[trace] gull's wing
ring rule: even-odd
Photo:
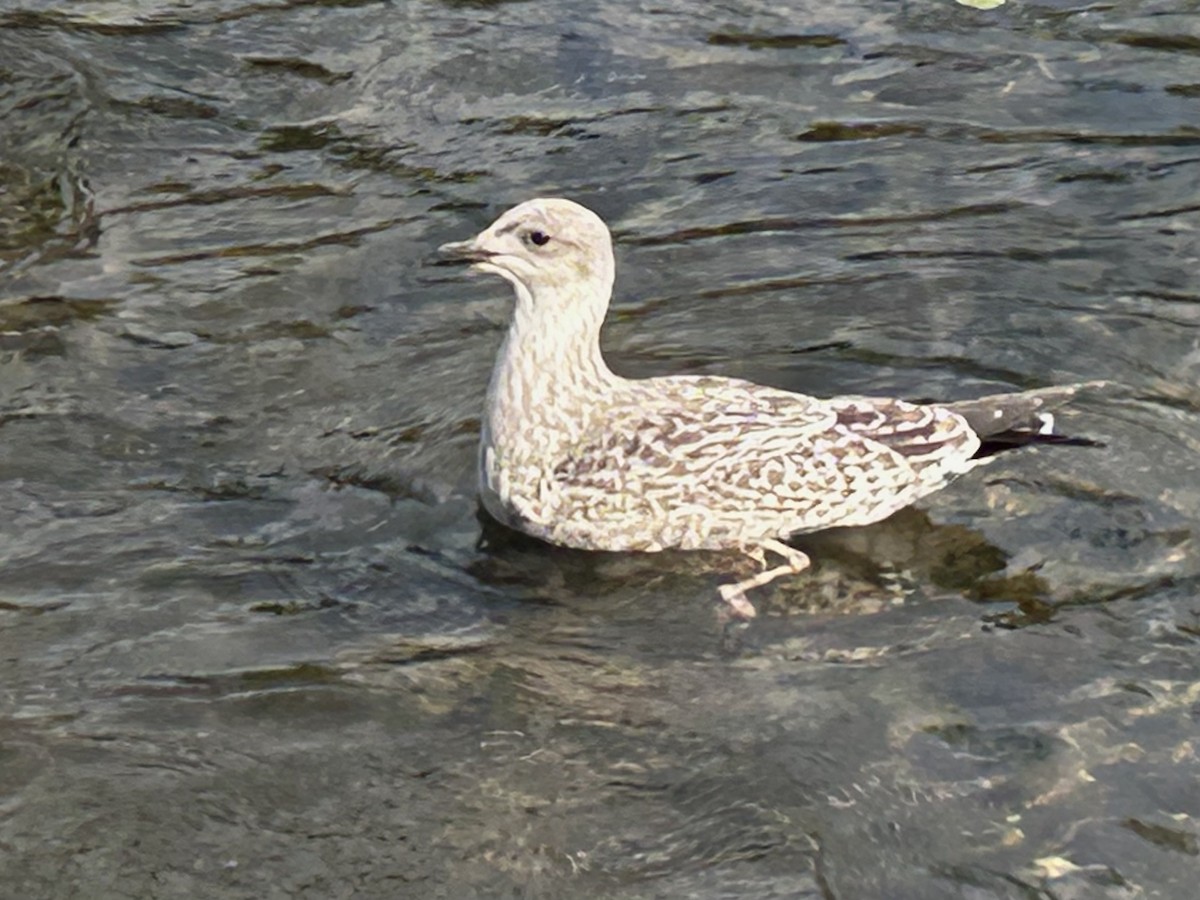
[[[932,490],[963,468],[979,442],[961,418],[943,409],[870,398],[843,398],[827,401],[725,378],[667,378],[631,383],[629,394],[611,405],[553,470],[560,501],[561,540],[578,544],[570,520],[579,521],[579,532],[594,533],[602,521],[612,522],[612,534],[637,533],[625,545],[651,550],[657,546],[714,547],[791,533],[879,520]]]
[[[978,436],[963,416],[946,407],[916,404],[889,398],[861,397],[840,397],[828,401],[836,410],[839,425],[868,440],[883,444],[902,456],[918,476],[925,480],[934,480],[939,484],[969,467],[968,462],[980,447]]]

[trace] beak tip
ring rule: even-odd
[[[438,254],[450,261],[466,262],[475,263],[486,259],[492,254],[478,247],[476,240],[466,240],[468,241],[453,242],[442,244],[437,249]]]

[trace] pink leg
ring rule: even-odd
[[[755,617],[757,612],[745,595],[746,591],[765,585],[782,576],[802,572],[812,564],[809,557],[804,553],[777,540],[767,540],[756,546],[746,548],[746,553],[762,565],[766,565],[764,551],[770,551],[786,560],[784,565],[762,571],[756,575],[735,583],[720,585],[718,589],[721,597],[736,617],[747,619]]]

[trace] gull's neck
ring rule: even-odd
[[[543,451],[579,436],[590,418],[589,413],[623,381],[611,372],[601,355],[599,339],[612,282],[610,278],[584,279],[568,285],[540,286],[535,290],[515,281],[516,301],[513,317],[495,366],[488,392],[484,443],[504,451],[524,443],[538,443]]]

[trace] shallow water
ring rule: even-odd
[[[1200,6],[1192,1],[1010,4],[986,14],[945,2],[638,4],[615,2],[9,2],[0,6],[0,863],[13,897],[447,897],[1192,898],[1200,844],[1198,752],[1200,329]],[[739,565],[724,555],[602,556],[547,548],[479,520],[472,481],[481,399],[510,305],[506,286],[431,264],[438,243],[469,236],[510,204],[548,192],[591,204],[618,234],[618,289],[604,347],[621,373],[721,372],[815,393],[861,392],[944,399],[1097,378],[1119,385],[1065,412],[1060,423],[1108,445],[1014,453],[878,527],[805,539],[817,569],[756,594],[761,618],[733,635],[716,625],[714,587]]]

